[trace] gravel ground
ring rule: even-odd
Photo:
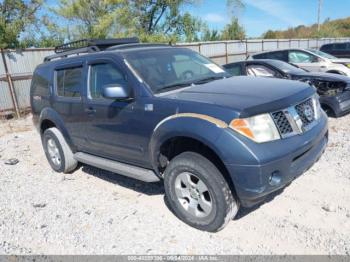
[[[14,121],[0,123],[0,254],[187,254],[346,254],[350,253],[350,115],[339,119],[330,119],[330,142],[325,154],[309,171],[295,181],[273,200],[253,209],[242,209],[235,220],[230,222],[226,228],[218,233],[201,232],[186,225],[176,218],[167,207],[163,195],[164,191],[161,183],[147,184],[88,166],[82,166],[72,174],[66,175],[53,172],[46,161],[37,132],[31,127],[30,118]],[[19,164],[6,166],[5,161],[10,158],[18,158]]]

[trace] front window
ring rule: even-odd
[[[176,89],[193,84],[201,84],[208,81],[213,81],[225,77],[231,76],[219,66],[213,63],[213,62],[197,53],[188,49],[178,48],[172,48],[129,51],[125,55],[127,61],[132,67],[148,85],[154,93],[158,93]]]
[[[249,65],[246,67],[247,71],[247,75],[249,76],[266,77],[273,77],[277,76],[276,72],[269,68],[265,66],[261,65]]]
[[[290,64],[291,63],[312,63],[317,60],[317,59],[318,58],[313,55],[305,52],[299,51],[290,51],[288,56]]]
[[[113,65],[109,63],[103,63],[101,64],[94,64],[90,66],[89,85],[89,93],[91,98],[102,98],[103,90],[104,87],[109,86],[116,85],[120,86],[125,87],[127,86],[127,82],[126,77],[122,72],[122,71],[117,68]]]
[[[316,55],[329,59],[336,59],[336,57],[331,55],[318,50],[312,49],[308,49],[308,51]]]

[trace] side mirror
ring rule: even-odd
[[[119,85],[107,85],[103,87],[103,97],[108,98],[106,99],[124,100],[129,98],[129,94],[127,90],[128,89],[124,87]]]

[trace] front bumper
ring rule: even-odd
[[[332,108],[336,117],[339,117],[344,115],[350,112],[350,91],[344,91],[344,92],[336,96],[322,96],[320,97],[320,101],[321,105],[326,105]]]
[[[302,135],[297,135],[289,138],[267,143],[257,144],[249,140],[244,141],[246,152],[243,154],[254,156],[247,162],[251,162],[253,157],[256,163],[240,164],[242,163],[232,163],[226,161],[225,165],[231,177],[235,187],[236,192],[242,206],[249,207],[254,205],[262,201],[271,193],[284,187],[307,170],[320,158],[326,147],[328,140],[328,132],[327,119],[324,113],[316,126]],[[237,154],[240,152],[234,152]]]

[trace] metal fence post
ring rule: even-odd
[[[246,55],[246,59],[248,56],[248,46],[247,39],[245,39],[245,43]]]
[[[228,44],[229,43],[225,42],[225,53],[226,57],[225,55],[226,59],[226,65],[228,62]]]
[[[17,98],[15,93],[15,89],[14,88],[12,79],[8,69],[6,60],[4,52],[4,49],[1,49],[1,54],[3,62],[6,75],[7,80],[9,87],[12,101],[16,114],[17,118],[21,117],[20,116],[20,113],[18,105]]]

